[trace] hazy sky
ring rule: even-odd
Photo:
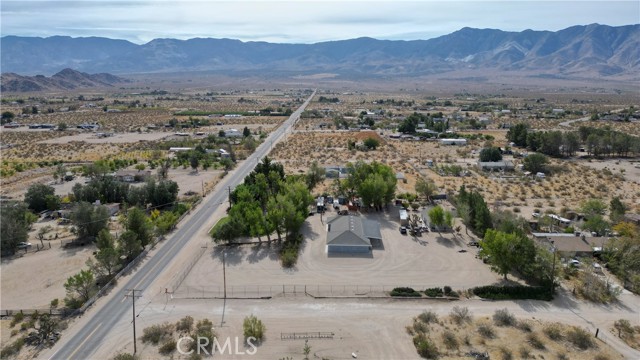
[[[61,35],[78,36],[99,36],[123,39],[141,43],[157,38],[167,37],[183,39],[198,37],[231,38],[246,41],[261,41],[295,43],[307,43],[367,36],[382,39],[426,39],[450,33],[463,27],[492,28],[513,31],[529,29],[555,31],[574,25],[597,23],[617,26],[640,23],[640,1],[427,1],[400,2],[395,1],[204,1],[98,0],[69,1],[1,0],[1,35],[44,36]]]

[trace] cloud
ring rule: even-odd
[[[386,39],[422,39],[447,34],[462,27],[495,28],[512,31],[520,31],[528,28],[536,30],[557,30],[579,24],[597,23],[612,25],[638,23],[640,1],[422,1],[405,2],[385,1],[213,1],[89,0],[81,1],[3,0],[0,31],[5,35],[47,36],[55,35],[118,37],[141,43],[160,37],[171,37],[185,39],[191,37],[223,37],[251,41],[291,42],[305,43],[367,36]]]

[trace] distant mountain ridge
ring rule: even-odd
[[[127,41],[95,37],[85,38],[74,38],[59,36],[44,38],[9,36],[1,37],[1,70],[25,74],[53,73],[68,67],[88,72],[107,72],[117,74],[159,72],[204,71],[280,71],[306,73],[321,72],[378,76],[408,76],[440,73],[462,69],[493,69],[499,71],[520,71],[538,74],[584,77],[637,76],[640,66],[640,24],[614,27],[605,25],[592,24],[584,26],[575,26],[555,32],[526,30],[521,32],[508,32],[499,30],[464,28],[453,33],[428,40],[394,41],[365,38],[309,44],[278,44],[263,42],[242,42],[238,40],[205,38],[197,38],[186,40],[158,39],[139,45]]]
[[[3,73],[0,80],[2,92],[22,92],[70,90],[85,88],[106,87],[111,87],[117,84],[129,82],[129,80],[106,73],[94,74],[89,74],[66,68],[50,77],[41,75],[31,76],[24,76],[13,73]]]

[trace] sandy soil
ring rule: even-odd
[[[162,132],[150,132],[148,133],[117,133],[109,137],[99,137],[94,133],[83,133],[75,135],[67,136],[42,141],[39,143],[50,144],[62,144],[76,141],[78,142],[83,141],[90,144],[125,143],[129,143],[141,141],[157,141],[172,135],[172,133]]]
[[[255,296],[257,291],[267,294],[281,293],[284,284],[287,292],[304,292],[305,284],[309,293],[320,295],[354,295],[359,294],[382,295],[396,286],[414,286],[418,288],[449,285],[456,289],[462,289],[481,284],[493,284],[501,279],[479,260],[475,258],[476,248],[466,246],[468,239],[463,235],[455,236],[451,233],[428,233],[416,238],[400,234],[396,211],[388,214],[367,214],[367,218],[380,221],[383,239],[382,245],[374,248],[371,256],[328,256],[326,252],[326,230],[318,214],[310,217],[303,228],[305,243],[296,267],[291,270],[283,269],[277,257],[277,246],[267,244],[228,248],[226,258],[226,272],[228,291],[242,297],[245,293]],[[212,249],[202,257],[177,291],[176,296],[199,296],[203,291],[205,296],[217,296],[222,289],[222,255],[219,249]],[[336,214],[330,210],[323,218],[323,221]],[[260,282],[253,276],[260,272]],[[464,253],[458,253],[460,249],[468,250]]]
[[[66,294],[63,285],[67,278],[73,275],[85,266],[85,261],[91,257],[95,247],[91,245],[77,248],[63,249],[59,241],[51,241],[52,248],[48,249],[47,240],[45,243],[47,249],[43,251],[28,253],[21,257],[9,260],[3,259],[0,266],[2,276],[1,288],[2,292],[0,296],[2,309],[47,309],[54,298],[59,298],[61,302]],[[33,247],[37,244],[32,241]]]
[[[204,187],[206,191],[212,188],[220,179],[220,175],[225,171],[221,170],[200,170],[197,172],[193,172],[191,168],[185,169],[177,168],[175,169],[169,169],[168,176],[169,180],[175,181],[179,187],[179,194],[182,195],[188,192],[194,192],[201,195]]]

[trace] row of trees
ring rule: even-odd
[[[455,197],[454,201],[458,214],[462,219],[466,225],[466,228],[471,228],[474,233],[483,238],[486,230],[492,227],[492,221],[491,214],[484,199],[478,191],[467,192],[465,185],[462,185],[457,196]]]
[[[163,180],[157,181],[151,177],[143,186],[130,186],[129,184],[118,181],[112,176],[94,177],[87,185],[75,184],[72,189],[73,195],[76,201],[94,202],[99,199],[102,203],[125,203],[138,206],[145,208],[149,205],[152,207],[163,207],[170,206],[176,201],[179,189],[176,182],[169,180]]]
[[[266,156],[245,179],[243,184],[239,185],[231,195],[232,204],[227,217],[221,220],[213,229],[211,234],[215,242],[231,242],[239,236],[255,236],[260,238],[265,235],[270,242],[273,231],[277,234],[278,240],[282,240],[282,234],[288,242],[294,240],[307,215],[313,199],[303,178],[293,176],[285,177],[283,166],[273,162]]]
[[[586,151],[591,155],[598,156],[628,156],[634,153],[640,152],[640,141],[637,137],[616,131],[607,127],[603,128],[597,128],[582,126],[576,131],[560,132],[562,131],[532,131],[527,124],[521,123],[510,128],[507,134],[507,139],[516,145],[554,157],[573,156],[580,148],[584,143]]]

